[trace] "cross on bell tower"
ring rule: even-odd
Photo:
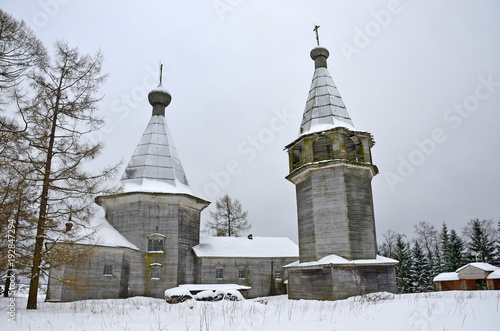
[[[315,24],[315,26],[313,30],[314,32],[315,30],[317,43],[318,47],[320,45],[319,38],[319,33],[318,28],[319,30],[320,26]]]

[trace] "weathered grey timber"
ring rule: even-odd
[[[296,185],[296,190],[298,217],[300,262],[316,261],[328,255],[335,254],[350,259],[374,259],[376,255],[376,248],[375,227],[371,185],[371,180],[373,172],[371,167],[335,161],[331,162],[322,162],[305,166],[287,177]]]
[[[377,247],[371,181],[378,172],[377,168],[372,162],[371,148],[374,144],[373,137],[367,132],[356,130],[335,85],[327,69],[327,60],[329,53],[325,48],[318,46],[311,51],[311,57],[315,63],[315,70],[300,129],[299,137],[287,146],[290,173],[286,178],[296,186],[299,244],[299,262],[286,266],[288,273],[288,297],[294,299],[339,300],[355,295],[379,291],[396,292],[394,264],[398,261],[377,259]],[[355,263],[323,263],[322,258],[333,260],[346,259],[346,262],[360,260]]]
[[[180,284],[195,282],[194,255],[191,248],[199,243],[200,214],[202,209],[208,205],[207,201],[185,194],[180,194],[133,192],[113,196],[99,197],[95,201],[105,209],[107,221],[140,250],[135,255],[131,265],[131,275],[129,285],[129,296],[138,295],[156,297],[162,297],[165,289],[178,286]],[[164,237],[164,247],[162,251],[148,251],[148,238],[156,236]],[[158,278],[152,278],[151,273],[151,266],[160,266],[160,273]]]
[[[70,301],[88,299],[123,298],[133,296],[143,296],[163,298],[165,290],[184,284],[240,284],[250,286],[247,297],[264,296],[285,293],[284,281],[287,274],[281,269],[298,258],[298,247],[287,238],[265,238],[274,253],[267,251],[256,254],[256,249],[248,249],[248,243],[258,244],[261,239],[231,238],[236,245],[232,250],[221,247],[210,252],[219,255],[232,254],[246,244],[247,249],[243,255],[230,257],[196,255],[194,250],[200,247],[200,213],[210,203],[197,197],[192,193],[164,116],[171,99],[170,95],[161,85],[149,93],[148,98],[153,108],[151,118],[120,180],[124,190],[117,194],[97,197],[94,201],[105,210],[105,223],[109,228],[105,235],[109,237],[106,244],[86,243],[94,252],[84,261],[73,261],[51,270],[48,288],[47,301]],[[62,249],[77,250],[82,245],[57,242]],[[223,273],[223,277],[216,277],[217,268],[221,270],[219,276]],[[74,283],[76,287],[69,286],[67,281]]]
[[[247,293],[247,298],[253,298],[263,296],[277,295],[286,293],[286,286],[283,284],[287,277],[283,266],[297,260],[293,257],[259,258],[251,258],[239,257],[235,258],[207,257],[202,257],[198,259],[198,264],[200,272],[200,284],[237,284],[251,287]],[[220,267],[223,271],[223,279],[216,279],[216,269]],[[240,278],[240,270],[245,273],[244,278]],[[277,271],[280,276],[277,279]]]
[[[397,292],[395,276],[394,264],[383,265],[382,263],[377,265],[326,265],[310,267],[287,268],[288,274],[288,279],[289,299],[296,299],[327,300],[342,300],[354,295],[361,295],[376,292],[384,291],[393,293]]]
[[[287,238],[255,237],[251,235],[247,237],[205,237],[200,239],[200,244],[192,248],[198,259],[198,266],[201,284],[238,284],[252,288],[245,292],[247,298],[285,293],[286,289],[284,282],[287,278],[283,266],[298,260],[298,246]]]
[[[131,263],[135,250],[129,248],[119,247],[93,246],[92,251],[85,263],[70,263],[50,270],[50,277],[47,290],[46,301],[53,302],[61,302],[92,299],[121,298],[125,298],[129,296],[128,289],[128,282],[130,278]],[[82,245],[73,244],[69,245],[61,244],[57,244],[64,247],[63,249],[69,254],[77,253],[78,249],[82,248]],[[103,272],[104,265],[111,265],[111,274],[106,276]],[[72,281],[72,287],[61,281]]]
[[[316,91],[318,82],[313,80],[310,96],[306,108],[299,138],[287,146],[289,157],[290,173],[286,178],[296,185],[296,192],[298,215],[300,262],[316,261],[328,255],[335,254],[348,259],[375,259],[377,250],[371,183],[371,179],[377,172],[377,168],[372,164],[371,151],[374,141],[369,133],[354,131],[341,126],[348,118],[351,125],[352,123],[346,109],[342,108],[342,120],[338,122],[336,113],[339,107],[335,104],[325,104],[321,112],[324,116],[316,115],[322,124],[330,125],[324,118],[330,118],[332,128],[310,133],[303,133],[305,126],[314,122],[314,108],[319,102],[316,98],[331,98],[341,100],[339,95],[324,95]],[[317,47],[310,53],[313,59],[326,58],[329,54]],[[316,70],[327,69],[315,60]],[[314,130],[314,126],[307,126],[308,131]],[[328,106],[334,110],[325,113]]]

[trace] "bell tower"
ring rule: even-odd
[[[317,46],[309,54],[316,65],[304,112],[298,138],[285,147],[289,158],[289,174],[285,177],[295,185],[298,217],[299,261],[287,266],[289,278],[289,299],[300,299],[335,300],[366,293],[381,291],[396,292],[394,266],[397,261],[377,256],[377,246],[371,180],[379,171],[372,161],[371,149],[374,145],[374,139],[370,133],[355,127],[327,68],[328,50],[320,45],[316,27]]]
[[[356,130],[327,69],[328,49],[321,47],[315,47],[310,54],[315,63],[315,70],[300,129],[299,137],[285,148],[288,152],[290,173],[286,178],[296,186],[298,217],[300,257],[301,262],[316,261],[332,253],[350,260],[359,259],[375,259],[377,249],[371,183],[372,178],[377,174],[377,168],[372,163],[371,148],[375,143],[370,133]]]

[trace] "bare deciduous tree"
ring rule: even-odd
[[[243,210],[241,204],[238,199],[233,199],[226,194],[216,201],[216,211],[210,211],[210,215],[214,222],[207,221],[205,225],[205,232],[209,233],[216,236],[233,236],[237,237],[248,231],[251,227],[251,225],[248,221],[248,212]]]
[[[28,70],[36,66],[42,66],[46,59],[46,50],[42,43],[37,39],[32,30],[28,28],[25,22],[16,20],[10,15],[0,9],[0,104],[4,104],[13,99],[16,92],[16,88],[24,79]],[[8,124],[0,119],[2,125],[1,129],[5,129],[4,124]]]
[[[389,229],[386,233],[382,234],[384,238],[383,244],[379,245],[379,253],[384,256],[392,258],[394,255],[397,243],[397,240],[401,235],[397,233],[393,230]]]
[[[414,240],[419,241],[424,251],[427,256],[436,255],[436,249],[439,248],[439,234],[437,228],[429,222],[425,221],[421,221],[416,225],[414,225],[414,231],[417,236]]]

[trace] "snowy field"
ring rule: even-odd
[[[168,305],[164,300],[141,297],[118,300],[91,300],[68,303],[44,303],[41,297],[37,311],[26,311],[26,297],[16,298],[16,323],[8,322],[8,299],[1,297],[2,318],[1,329],[36,330],[239,330],[389,330],[500,330],[500,291],[473,291],[469,292],[453,291],[417,294],[394,295],[386,293],[379,293],[333,302],[295,300],[288,300],[286,296],[271,297],[235,302],[226,301],[214,302],[201,302],[192,300],[179,304]]]

